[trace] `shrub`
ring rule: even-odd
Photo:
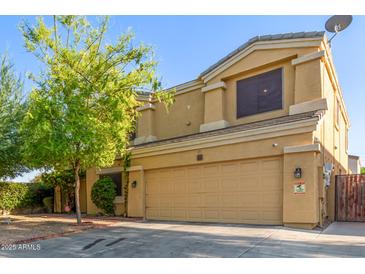
[[[113,202],[115,198],[116,194],[116,187],[114,183],[110,178],[106,177],[96,181],[92,188],[91,194],[91,198],[93,202],[98,208],[103,210],[107,214],[114,214],[114,207]]]
[[[42,182],[32,183],[18,183],[4,182],[0,182],[0,209],[11,212],[10,211],[17,208],[29,208],[39,206],[43,206],[43,198],[51,196],[53,197],[53,187]]]
[[[53,186],[52,186],[41,181],[34,183],[28,184],[28,192],[26,196],[20,205],[20,207],[29,207],[42,206],[43,204],[43,199],[46,197],[52,196],[53,198],[54,193]]]
[[[47,210],[47,213],[52,213],[53,211],[54,200],[52,196],[51,197],[47,197],[43,198],[43,204]]]
[[[29,190],[29,185],[21,183],[16,183],[0,182],[0,208],[4,211],[10,211],[18,207],[20,207],[25,200],[28,194]]]

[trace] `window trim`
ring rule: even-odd
[[[258,73],[254,75],[236,80],[236,87],[235,98],[236,102],[235,107],[236,116],[236,120],[242,119],[253,116],[262,114],[267,113],[275,112],[284,110],[286,101],[285,100],[285,83],[284,79],[285,73],[285,66],[280,66],[276,68],[272,68],[269,70]],[[259,112],[239,117],[238,116],[238,96],[237,84],[239,81],[249,79],[256,76],[267,73],[272,71],[279,70],[280,68],[281,72],[281,108],[279,108],[272,110]]]

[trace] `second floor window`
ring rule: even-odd
[[[247,116],[265,112],[280,109],[282,109],[282,68],[261,74],[245,79],[237,81],[237,118],[239,118]]]

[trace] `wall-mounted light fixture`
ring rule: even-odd
[[[133,187],[131,188],[136,188],[137,186],[137,181],[133,181],[131,185]]]
[[[273,143],[272,146],[273,148],[274,146],[274,148],[278,146],[278,144],[277,143]]]
[[[296,168],[294,172],[294,177],[297,178],[301,178],[302,176],[302,169],[300,168]]]

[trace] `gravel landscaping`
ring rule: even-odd
[[[41,215],[16,215],[0,216],[0,245],[19,243],[26,243],[37,240],[59,237],[66,234],[75,233],[90,229],[97,228],[106,227],[121,221],[123,218],[101,217],[83,217],[83,225],[77,226],[75,216],[71,215],[55,214],[43,214]]]

